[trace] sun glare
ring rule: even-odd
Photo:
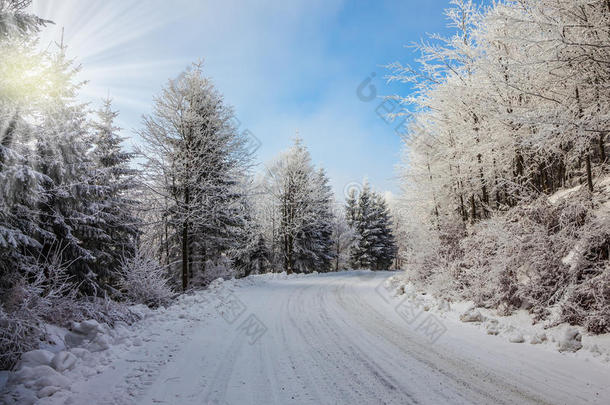
[[[158,1],[137,2],[133,1],[96,0],[92,1],[65,0],[59,1],[35,0],[31,6],[31,12],[55,23],[41,30],[40,47],[44,49],[54,49],[61,41],[67,48],[67,55],[83,66],[78,78],[88,82],[79,94],[87,101],[97,101],[110,93],[117,104],[141,107],[143,102],[139,94],[124,88],[123,84],[127,79],[133,87],[143,77],[149,77],[160,70],[164,72],[176,69],[176,61],[159,60],[146,52],[137,52],[140,47],[139,42],[155,31],[179,17],[181,12],[176,9],[175,14],[167,13],[167,7],[161,7]],[[180,68],[185,63],[180,62]]]

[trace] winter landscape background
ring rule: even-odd
[[[610,185],[608,158],[610,58],[610,1],[604,0],[437,1],[420,10],[414,2],[356,6],[338,1],[327,4],[181,4],[165,14],[163,3],[0,0],[0,370],[0,402],[9,404],[314,403],[608,403],[610,396]],[[228,20],[238,28],[230,36],[220,21]]]

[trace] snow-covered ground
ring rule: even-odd
[[[465,304],[450,305],[413,294],[395,295],[394,286],[383,281],[396,273],[358,271],[302,276],[268,275],[214,283],[208,290],[182,297],[170,308],[153,311],[142,309],[146,318],[131,327],[119,326],[113,330],[93,323],[78,324],[66,339],[73,348],[48,347],[52,352],[37,352],[26,356],[19,371],[11,376],[1,403],[10,403],[19,392],[22,397],[14,403],[67,404],[391,404],[551,403],[555,404],[610,403],[610,365],[607,353],[596,354],[586,336],[582,342],[586,347],[575,353],[557,351],[552,332],[542,344],[529,344],[538,331],[525,328],[524,313],[497,321],[498,336],[486,334],[497,317],[481,313],[481,322],[464,323]]]

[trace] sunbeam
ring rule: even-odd
[[[132,108],[146,109],[144,104],[151,96],[151,80],[162,75],[169,77],[173,75],[189,62],[184,59],[159,60],[158,56],[152,57],[146,39],[152,34],[180,18],[188,9],[183,6],[169,9],[161,1],[136,2],[138,1],[98,0],[89,1],[69,0],[56,1],[50,0],[35,0],[30,8],[33,13],[55,22],[42,30],[40,44],[44,48],[56,46],[62,39],[67,48],[67,54],[83,66],[80,76],[88,81],[81,94],[88,101],[106,97],[110,91],[117,104],[126,103]]]

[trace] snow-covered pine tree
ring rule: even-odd
[[[53,22],[42,19],[35,15],[24,12],[31,3],[31,0],[2,0],[0,3],[0,36],[27,36],[39,31],[41,27]]]
[[[353,268],[363,268],[367,269],[371,268],[373,263],[372,250],[376,241],[375,234],[371,234],[371,228],[373,220],[373,209],[372,192],[368,183],[365,183],[361,192],[358,198],[358,207],[356,211],[356,218],[352,225],[357,235],[357,240],[352,249],[350,255],[350,262]]]
[[[36,139],[36,148],[38,157],[37,166],[39,171],[47,177],[43,185],[45,198],[39,206],[41,228],[47,232],[42,237],[43,247],[41,253],[43,257],[51,255],[56,251],[62,252],[62,260],[70,263],[69,270],[76,280],[82,281],[81,286],[86,293],[95,295],[100,287],[94,269],[96,257],[86,246],[86,241],[103,237],[104,232],[96,218],[96,202],[97,189],[93,182],[94,164],[88,154],[89,146],[87,142],[89,138],[86,106],[75,101],[76,94],[81,84],[74,81],[78,68],[65,56],[65,47],[61,45],[59,51],[51,57],[47,80],[54,82],[49,96],[49,101],[41,112],[41,123],[38,127]]]
[[[239,247],[237,253],[234,257],[234,264],[237,270],[241,272],[240,276],[246,277],[252,274],[261,274],[265,273],[269,265],[269,254],[264,236],[258,229],[258,227],[253,227],[253,229],[246,234],[247,238],[244,242],[244,245]]]
[[[280,221],[280,211],[278,207],[278,201],[273,193],[271,192],[272,188],[270,184],[270,176],[260,175],[255,178],[253,192],[250,200],[252,207],[254,219],[260,229],[261,234],[266,246],[269,262],[267,271],[275,271],[282,268],[283,262],[280,252],[279,232],[278,232]]]
[[[330,271],[334,254],[332,248],[332,224],[333,220],[332,203],[332,196],[325,171],[316,171],[308,151],[299,138],[292,147],[278,159],[270,169],[266,179],[267,192],[271,197],[270,206],[277,210],[277,215],[271,215],[272,220],[278,219],[277,232],[278,249],[282,267],[289,273],[295,272]]]
[[[357,247],[360,239],[360,233],[358,232],[357,225],[360,215],[358,210],[360,194],[353,188],[351,188],[346,199],[345,210],[344,214],[346,222],[351,232],[351,243],[349,243],[348,259],[347,262],[350,268],[356,269],[361,267],[358,261]]]
[[[0,288],[8,288],[18,277],[23,276],[24,269],[32,263],[37,252],[41,249],[40,238],[45,232],[38,224],[38,206],[44,199],[41,183],[47,181],[46,177],[35,168],[36,154],[31,145],[36,128],[25,119],[34,113],[43,100],[45,88],[35,83],[48,83],[43,80],[45,72],[45,55],[35,50],[35,41],[26,37],[16,37],[12,35],[0,35],[0,70],[3,74],[0,86]],[[24,78],[23,69],[29,73]]]
[[[242,185],[244,195],[249,197],[241,200],[242,210],[243,210],[242,217],[244,221],[243,226],[233,229],[236,234],[236,243],[229,253],[238,276],[248,276],[251,274],[260,274],[265,272],[269,265],[269,254],[264,236],[260,225],[255,218],[253,203],[249,198],[253,195],[251,179],[249,177]]]
[[[345,212],[345,217],[347,222],[350,227],[354,227],[358,216],[358,195],[356,189],[351,188],[348,195],[346,199]]]
[[[93,173],[90,181],[96,190],[91,206],[92,213],[97,227],[101,229],[104,233],[95,233],[85,241],[85,247],[92,252],[95,259],[93,270],[101,284],[106,285],[116,284],[116,273],[124,260],[132,257],[136,249],[140,221],[135,214],[136,203],[130,194],[136,187],[135,177],[138,172],[130,166],[133,154],[123,150],[121,145],[124,139],[119,134],[120,128],[114,124],[119,112],[112,110],[111,98],[103,99],[103,105],[97,112],[97,119],[91,124],[93,131],[91,138],[93,148],[89,154],[93,164]]]
[[[241,201],[245,197],[240,184],[250,168],[252,156],[248,148],[246,134],[237,132],[232,124],[233,113],[208,78],[203,75],[201,63],[196,63],[176,79],[169,82],[155,102],[153,115],[144,117],[144,128],[139,132],[144,142],[139,151],[145,159],[146,183],[159,201],[155,205],[164,209],[158,216],[168,222],[162,231],[167,233],[165,240],[170,263],[181,263],[182,288],[187,289],[189,278],[205,278],[205,266],[207,261],[220,259],[239,242],[238,233],[235,229],[245,226]]]
[[[332,210],[333,198],[332,192],[328,182],[328,178],[324,170],[321,168],[311,174],[307,204],[304,208],[305,213],[303,225],[295,240],[295,245],[299,247],[297,257],[297,266],[304,272],[310,271],[327,272],[332,269],[332,261],[334,257],[334,253],[332,243],[332,226],[334,214]]]
[[[391,214],[384,198],[379,193],[374,193],[373,205],[375,213],[374,217],[376,222],[372,229],[378,230],[378,247],[375,251],[374,269],[379,270],[390,269],[391,266],[396,256],[397,250],[395,239],[393,233]]]
[[[383,197],[372,191],[368,183],[365,183],[358,199],[357,212],[353,227],[357,236],[351,250],[350,259],[351,265],[355,268],[377,270],[388,269],[394,260],[396,252],[396,247],[392,230],[392,225],[389,211]],[[345,210],[350,215],[349,199]]]
[[[319,229],[317,238],[320,248],[320,252],[318,261],[319,271],[330,271],[335,257],[335,252],[333,248],[333,233],[334,229],[333,225],[335,221],[334,200],[334,195],[331,187],[329,183],[329,179],[324,168],[319,168],[315,181],[316,188],[318,189],[317,210],[316,220]]]
[[[311,202],[310,187],[311,177],[314,170],[309,153],[302,143],[300,139],[296,139],[294,145],[282,156],[278,160],[269,171],[269,184],[271,193],[276,201],[273,205],[279,207],[279,217],[278,236],[283,268],[289,274],[303,269],[297,266],[297,257],[305,247],[296,243],[298,237],[304,242],[303,228],[307,221],[306,215],[312,213],[307,209]]]
[[[336,205],[334,211],[332,240],[334,257],[333,263],[334,270],[337,271],[350,267],[349,258],[350,251],[353,244],[355,236],[353,228],[348,223],[345,213],[345,209],[339,205]]]

